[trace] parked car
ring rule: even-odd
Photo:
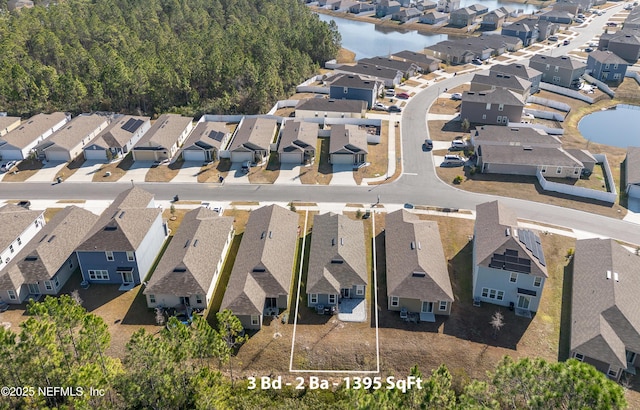
[[[558,41],[558,37],[556,36],[550,36],[549,35],[548,40],[553,42]]]
[[[564,40],[563,42],[563,46],[564,44],[565,46],[570,44],[570,40]]]
[[[395,89],[387,89],[386,91],[385,89],[385,94],[387,97],[391,97],[395,96]]]
[[[424,146],[423,144],[425,150],[429,150],[433,149],[433,141],[430,139],[425,139],[424,144]]]
[[[597,48],[598,47],[598,43],[594,42],[590,43],[589,42],[589,47]]]
[[[409,99],[410,97],[409,93],[403,92],[402,93],[396,94],[396,98],[403,99]]]
[[[454,100],[461,100],[462,98],[462,93],[452,93],[451,95],[451,99]]]
[[[617,27],[617,23],[613,22],[608,22],[606,25],[610,27]]]
[[[588,47],[584,49],[585,50],[583,51],[588,53],[593,51],[594,49],[592,47]]]
[[[577,13],[577,18],[584,19],[586,18],[584,14],[580,13],[578,15]]]
[[[584,23],[585,21],[585,20],[581,18],[578,18],[574,19],[574,22],[580,24]]]
[[[456,139],[451,142],[451,147],[448,149],[451,151],[458,151],[463,150],[466,148],[466,144],[464,140]]]
[[[446,167],[448,166],[453,167],[458,166],[462,166],[464,165],[466,161],[465,159],[458,155],[453,155],[449,154],[444,156],[444,159],[440,166]]]
[[[399,106],[395,105],[393,105],[388,107],[388,112],[395,112],[399,113],[403,111],[402,110]]]
[[[0,171],[5,172],[7,172],[17,164],[17,161],[13,160],[2,164],[1,166],[0,164]]]
[[[483,64],[482,60],[481,60],[478,58],[474,58],[471,62],[472,64],[477,65],[481,65]]]
[[[385,104],[378,102],[374,104],[373,109],[376,110],[382,111],[386,111],[388,110],[388,106],[385,105]]]

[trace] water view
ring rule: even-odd
[[[594,142],[619,147],[640,146],[640,128],[638,128],[637,116],[640,115],[640,106],[626,105],[620,104],[611,109],[600,111],[590,114],[582,118],[578,124],[578,128],[581,134],[587,139]]]

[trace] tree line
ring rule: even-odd
[[[16,115],[28,115],[39,112],[59,110],[77,113],[99,110],[150,115],[169,111],[192,115],[203,113],[255,113],[263,111],[277,100],[289,94],[300,81],[313,73],[325,61],[335,57],[340,46],[340,37],[335,24],[325,24],[299,0],[67,0],[36,7],[9,13],[0,9],[0,110]]]
[[[18,397],[3,396],[0,402],[0,409],[91,408],[130,409],[346,409],[549,409],[624,409],[627,405],[622,387],[591,366],[573,359],[558,363],[550,363],[540,359],[522,359],[517,362],[506,356],[484,380],[472,380],[454,387],[452,376],[444,365],[425,377],[415,366],[408,374],[422,379],[422,389],[412,389],[405,393],[397,389],[348,389],[343,385],[335,389],[300,390],[286,386],[279,390],[251,390],[247,380],[233,381],[230,360],[236,346],[244,341],[240,321],[227,310],[217,313],[217,327],[213,328],[201,316],[196,316],[189,327],[172,317],[159,334],[151,334],[143,329],[136,331],[126,345],[126,352],[122,360],[108,355],[110,336],[107,325],[100,317],[86,311],[78,298],[65,295],[58,298],[48,297],[42,302],[30,302],[27,311],[29,318],[21,324],[19,333],[0,327],[0,382],[2,386],[27,387],[62,387],[81,388],[84,394],[71,395],[67,392],[53,395],[23,394]],[[90,396],[90,388],[105,394]]]

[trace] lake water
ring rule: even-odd
[[[638,117],[640,114],[640,106],[622,105],[617,105],[615,109],[600,111],[590,114],[582,118],[578,124],[578,128],[581,134],[587,139],[594,142],[619,147],[640,146],[640,131]]]

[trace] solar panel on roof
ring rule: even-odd
[[[142,125],[144,121],[138,119],[130,118],[121,128],[126,131],[132,133],[133,133]]]
[[[225,134],[214,130],[209,133],[209,138],[210,138],[217,141],[222,141],[222,138],[223,140]]]

